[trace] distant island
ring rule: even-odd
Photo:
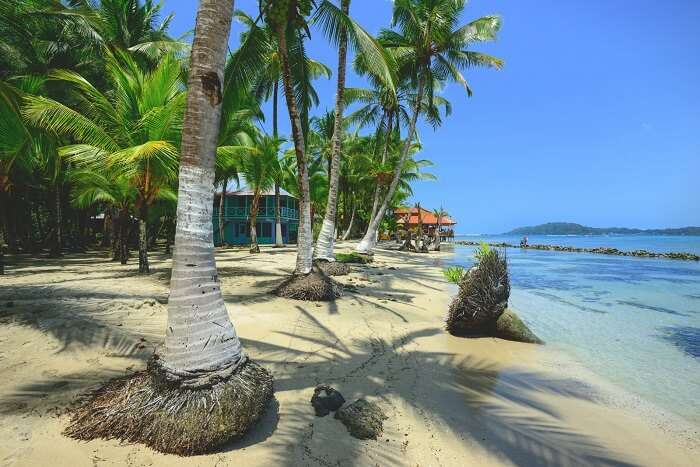
[[[662,229],[641,229],[614,227],[608,228],[597,228],[585,226],[576,223],[552,222],[534,226],[516,228],[504,234],[509,235],[590,235],[623,234],[663,235],[675,235],[688,236],[695,235],[700,236],[700,227],[689,227]]]

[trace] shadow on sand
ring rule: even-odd
[[[422,340],[443,336],[443,330],[437,326],[378,335],[360,315],[357,320],[363,332],[341,336],[335,333],[329,321],[338,317],[337,308],[316,309],[314,314],[290,302],[290,313],[297,312],[299,319],[294,329],[277,330],[274,342],[289,339],[288,346],[242,338],[243,344],[253,358],[273,372],[278,398],[260,424],[244,438],[224,447],[222,453],[235,451],[262,443],[271,448],[276,465],[366,465],[369,459],[379,465],[403,465],[408,447],[399,414],[410,409],[426,427],[450,431],[469,446],[478,447],[507,462],[519,465],[557,466],[566,465],[633,466],[608,450],[601,442],[567,425],[556,408],[543,401],[548,395],[595,403],[596,391],[576,380],[512,368],[502,369],[494,362],[465,355],[423,350]],[[81,305],[65,300],[46,300],[46,306],[29,308],[20,303],[0,311],[0,325],[19,325],[33,328],[53,336],[62,346],[55,350],[60,352],[76,344],[101,348],[113,355],[130,358],[137,367],[151,354],[153,346],[160,342],[160,329],[142,329],[136,321],[120,325],[125,315],[101,309],[110,302],[127,298],[121,295],[104,292]],[[42,415],[61,411],[74,396],[123,373],[86,366],[85,371],[65,376],[42,375],[20,385],[0,402],[0,413]],[[365,396],[377,398],[390,416],[383,439],[362,443],[349,437],[340,424],[328,417],[316,420],[309,402],[314,386],[329,383],[342,392],[348,401]],[[409,283],[419,283],[435,276],[421,269],[426,261],[417,259],[410,272],[374,276],[385,293],[411,295]],[[373,319],[383,319],[381,313],[399,324],[408,322],[404,316],[386,305],[367,312],[376,314]],[[302,392],[302,397],[284,398],[285,392]],[[0,287],[0,295],[10,292]],[[63,286],[67,297],[71,289]]]

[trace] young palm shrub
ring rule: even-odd
[[[106,205],[105,212],[114,210],[117,214],[112,241],[113,260],[118,260],[123,264],[127,264],[128,254],[128,240],[130,220],[136,198],[136,192],[128,179],[123,177],[100,173],[84,169],[78,169],[71,172],[69,176],[72,185],[71,198],[72,204],[79,208],[86,208],[100,203]],[[170,189],[160,191],[159,196],[164,199],[172,199],[176,196]]]
[[[456,284],[460,284],[463,278],[466,273],[466,269],[460,266],[453,266],[443,270],[443,274],[446,280],[451,283]]]
[[[199,5],[190,64],[187,105],[182,138],[182,153],[179,180],[175,249],[173,261],[165,344],[149,363],[147,370],[109,383],[98,390],[73,412],[67,434],[77,439],[115,438],[131,442],[141,442],[162,452],[189,455],[212,451],[233,438],[244,434],[263,413],[272,395],[272,378],[270,373],[249,359],[243,350],[222,298],[214,257],[212,221],[215,157],[221,112],[221,80],[233,6],[231,0],[202,0]]]
[[[449,273],[455,280],[461,272],[462,276],[459,282],[459,291],[449,307],[446,328],[451,334],[459,336],[492,336],[512,340],[535,343],[541,342],[511,310],[507,309],[510,290],[510,279],[505,255],[483,243],[475,252],[476,265],[466,272],[453,269]]]
[[[117,52],[107,58],[107,77],[112,87],[111,93],[103,93],[81,76],[71,71],[59,70],[49,73],[49,79],[63,82],[70,87],[77,105],[73,108],[54,100],[43,97],[28,97],[23,111],[26,118],[38,127],[73,139],[77,144],[61,147],[59,153],[76,166],[94,171],[115,173],[129,180],[136,192],[135,211],[139,220],[139,272],[146,273],[150,272],[147,250],[147,224],[149,208],[159,198],[161,189],[169,187],[177,177],[179,150],[178,146],[186,97],[181,80],[181,64],[171,55],[164,57],[153,71],[145,72],[128,53]]]
[[[447,321],[447,330],[454,334],[477,333],[481,331],[486,323],[496,321],[507,307],[510,290],[510,284],[506,259],[502,254],[484,244],[475,252],[477,264],[464,275],[459,285],[459,293],[451,305]]]

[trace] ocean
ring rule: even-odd
[[[700,297],[700,262],[530,250],[507,249],[512,289],[510,302],[533,331],[552,347],[566,353],[597,374],[625,389],[695,423],[700,424]],[[582,247],[613,247],[622,250],[644,249],[656,252],[678,251],[700,254],[700,237],[620,235],[616,236],[529,236],[530,244],[552,244]],[[474,247],[455,245],[455,253],[450,263],[469,267],[473,262]],[[520,236],[462,236],[456,240],[519,243]]]

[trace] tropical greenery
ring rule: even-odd
[[[451,283],[456,284],[460,283],[466,271],[464,267],[458,266],[452,266],[443,270],[443,274],[446,280]]]
[[[11,252],[49,253],[58,256],[69,250],[101,247],[112,260],[128,263],[130,249],[138,248],[138,273],[150,273],[149,251],[160,248],[165,255],[174,241],[165,338],[144,371],[107,383],[73,408],[66,434],[78,439],[111,438],[144,443],[160,451],[184,455],[208,452],[245,433],[263,414],[273,394],[272,375],[246,354],[225,305],[215,261],[212,214],[216,188],[221,187],[220,204],[231,182],[248,185],[253,198],[249,224],[252,252],[257,254],[257,208],[263,193],[275,188],[277,232],[280,224],[280,189],[298,198],[299,218],[295,273],[283,281],[275,293],[295,299],[334,300],[343,290],[323,271],[347,271],[347,263],[369,263],[379,230],[395,231],[392,209],[408,204],[414,181],[433,179],[416,130],[420,118],[436,129],[451,112],[451,103],[439,94],[448,83],[457,83],[473,93],[461,71],[473,66],[501,68],[501,59],[469,50],[473,44],[494,39],[500,26],[499,17],[489,16],[461,25],[464,0],[394,0],[392,26],[373,38],[350,13],[351,0],[259,0],[256,17],[233,11],[233,0],[200,0],[193,41],[169,36],[170,16],[160,19],[160,5],[148,0],[0,0],[0,274],[6,242]],[[489,317],[504,310],[509,290],[506,262],[495,250],[482,249],[476,254],[482,274],[448,270],[445,276],[478,285],[489,293],[460,296],[480,299]],[[313,85],[332,76],[331,69],[307,55],[313,29],[338,51],[334,110],[329,112],[317,109],[322,100]],[[343,238],[363,235],[357,253],[334,253],[333,241],[344,231]],[[234,15],[243,27],[237,49],[228,51],[228,37]],[[348,61],[367,87],[345,88]],[[279,135],[280,106],[286,108],[291,134]],[[271,101],[271,135],[264,108]],[[313,263],[314,236],[317,260]]]
[[[454,105],[442,96],[444,87],[453,81],[473,93],[462,71],[475,66],[501,68],[502,60],[470,49],[474,44],[495,39],[501,23],[496,15],[462,23],[463,0],[396,0],[391,26],[374,38],[352,13],[351,1],[261,1],[255,16],[236,10],[234,32],[240,35],[239,47],[227,52],[221,96],[222,106],[215,171],[216,189],[224,194],[232,182],[259,192],[274,189],[279,203],[282,188],[298,198],[300,209],[297,274],[310,272],[314,239],[318,256],[333,260],[333,239],[364,237],[358,252],[370,252],[379,232],[394,232],[393,208],[407,205],[416,181],[435,179],[428,171],[433,162],[419,156],[422,150],[416,125],[422,119],[437,130]],[[111,260],[128,262],[132,250],[138,250],[139,272],[149,272],[148,250],[169,251],[175,230],[175,197],[181,153],[180,143],[188,85],[190,38],[169,35],[170,16],[163,16],[160,4],[146,0],[120,0],[60,2],[55,0],[0,1],[0,199],[0,242],[13,252],[57,254],[99,246],[109,250]],[[335,47],[339,58],[335,70],[308,55],[308,42],[312,36]],[[331,104],[330,96],[319,96],[314,84],[327,78],[337,81],[332,111],[318,109],[321,101]],[[359,76],[365,87],[345,87],[345,74]],[[255,232],[251,232],[251,250],[256,251]],[[289,135],[280,135],[280,127],[291,128]],[[248,218],[253,231],[257,220]]]

